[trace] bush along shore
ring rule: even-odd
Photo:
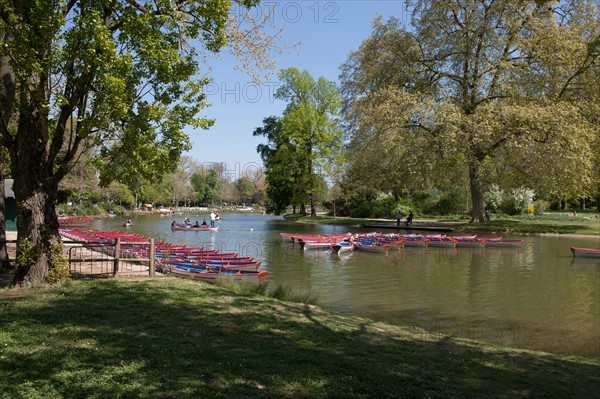
[[[193,281],[164,277],[152,279],[132,280],[111,279],[70,281],[59,286],[0,290],[0,390],[2,398],[127,397],[180,398],[317,398],[452,397],[531,398],[597,398],[600,381],[600,361],[506,348],[400,326],[393,326],[360,318],[332,314],[314,305],[283,301],[249,291],[231,291],[229,287],[213,286]]]

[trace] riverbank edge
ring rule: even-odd
[[[181,373],[175,380],[185,384],[196,376],[208,374],[219,376],[220,384],[209,384],[210,397],[224,397],[228,394],[247,397],[279,397],[285,391],[289,397],[382,397],[386,392],[421,397],[566,397],[591,397],[600,382],[600,359],[517,349],[439,333],[431,333],[413,326],[392,325],[359,317],[336,314],[314,305],[286,302],[262,296],[233,293],[222,287],[170,277],[139,279],[78,280],[63,286],[0,290],[0,303],[6,306],[7,329],[0,338],[3,362],[41,350],[54,356],[54,362],[68,356],[70,368],[61,370],[61,377],[74,384],[72,376],[93,373],[95,378],[87,383],[86,389],[97,380],[102,380],[104,393],[123,389],[121,375],[112,386],[110,375],[114,367],[109,345],[94,344],[92,354],[80,350],[89,337],[111,331],[119,335],[111,337],[121,342],[119,361],[135,363],[143,353],[143,367],[134,376],[146,386],[159,373]],[[46,375],[47,362],[29,362],[10,378],[10,392],[36,375]],[[172,383],[169,392],[134,392],[142,396],[167,396],[172,392],[183,392],[193,388]],[[264,388],[256,390],[253,384],[243,384],[239,392],[218,391],[235,382],[254,379]],[[152,341],[152,351],[145,351],[141,345],[145,338],[168,336],[171,340]],[[271,338],[270,346],[240,346],[240,342],[266,342],[264,334]],[[301,384],[326,377],[327,384]],[[188,339],[189,331],[201,331],[201,335]],[[138,342],[120,341],[130,334]],[[137,312],[123,312],[123,303]],[[78,346],[79,351],[71,353],[64,348]],[[57,383],[55,374],[44,386]],[[38,319],[43,313],[48,320],[42,324]],[[290,378],[297,379],[299,386],[290,385]],[[11,346],[6,348],[2,341],[9,339]],[[210,364],[200,360],[209,355]],[[218,343],[219,351],[213,351],[214,342]],[[186,364],[185,370],[178,369],[178,364]],[[187,351],[176,350],[181,345]],[[199,346],[188,346],[195,341]]]
[[[421,219],[413,221],[413,228],[418,231],[417,227],[421,226],[426,227],[450,227],[455,229],[455,232],[472,234],[476,233],[499,234],[505,234],[529,236],[559,237],[570,238],[583,238],[600,239],[600,234],[557,233],[541,231],[535,232],[528,232],[499,229],[495,228],[491,229],[486,229],[484,225],[475,227],[464,221],[444,221],[432,219]],[[342,223],[329,223],[332,217],[317,217],[303,216],[296,214],[287,214],[283,216],[287,221],[304,224],[343,225],[354,227],[363,227],[364,224],[379,223],[396,223],[396,219],[378,219],[374,218],[364,219],[360,218],[340,217],[334,218],[344,222]],[[318,219],[323,218],[323,222]],[[530,224],[528,226],[536,226]]]

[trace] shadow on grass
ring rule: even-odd
[[[482,348],[473,344],[415,330],[388,326],[361,319],[329,314],[314,306],[282,302],[260,297],[230,295],[223,289],[189,281],[163,280],[133,281],[101,280],[76,282],[64,288],[32,291],[0,292],[0,364],[2,397],[94,397],[98,398],[139,397],[281,398],[358,397],[594,397],[600,382],[598,364],[543,354]]]

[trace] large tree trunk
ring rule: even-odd
[[[17,246],[17,252],[18,256],[22,255],[25,260],[17,261],[17,270],[13,283],[17,285],[39,284],[44,281],[48,273],[50,256],[50,247],[51,239],[58,236],[58,222],[54,206],[58,189],[58,180],[53,174],[53,162],[49,159],[47,115],[44,110],[39,108],[35,100],[22,105],[16,142],[11,148],[11,164],[14,177],[13,188],[17,205],[17,231],[19,239]],[[23,239],[29,240],[28,245]]]
[[[33,246],[33,258],[31,264],[17,262],[17,270],[13,283],[17,285],[38,284],[44,281],[48,273],[50,262],[50,245],[52,237],[58,236],[58,222],[54,207],[56,199],[57,184],[53,183],[51,178],[47,177],[36,178],[31,175],[31,179],[15,179],[14,186],[15,196],[18,202],[17,211],[17,228],[19,240],[17,251],[19,255],[26,249],[22,240],[25,236]]]
[[[469,176],[472,204],[471,219],[471,223],[478,223],[485,220],[485,206],[481,181],[481,168],[480,161],[473,157],[469,162]]]
[[[15,75],[10,64],[10,57],[3,53],[0,57],[0,121],[2,129],[8,129],[13,113],[13,103],[15,96],[16,85],[15,80]],[[8,257],[5,239],[6,241],[5,210],[4,172],[4,149],[0,144],[0,259],[7,259]],[[5,33],[2,38],[7,41],[12,40],[10,36]],[[0,269],[6,267],[8,263],[0,263]]]
[[[3,162],[3,155],[0,151],[0,260],[8,260],[8,254],[6,242],[5,209],[5,192],[4,185]],[[8,263],[0,262],[0,270],[4,269],[8,267]]]
[[[304,202],[300,203],[299,213],[303,216],[305,216],[307,215],[306,208]]]

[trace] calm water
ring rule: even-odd
[[[245,256],[253,256],[263,261],[262,268],[270,272],[269,283],[309,289],[319,298],[319,304],[332,311],[367,317],[375,320],[420,327],[441,334],[460,335],[467,338],[506,344],[514,347],[543,350],[556,353],[600,357],[600,265],[597,259],[574,261],[569,246],[600,248],[600,238],[504,237],[525,239],[525,245],[520,249],[474,249],[460,248],[455,250],[408,248],[402,251],[393,250],[387,255],[355,252],[338,256],[327,251],[301,250],[298,244],[280,240],[279,232],[310,233],[323,234],[368,231],[338,226],[304,225],[288,222],[280,218],[251,214],[224,214],[217,233],[204,232],[170,231],[170,218],[161,218],[157,215],[136,217],[136,225],[126,230],[176,243],[216,248],[224,252],[236,252]],[[89,228],[126,231],[122,217],[95,221]],[[178,215],[179,222],[185,217],[201,220],[209,215]]]

